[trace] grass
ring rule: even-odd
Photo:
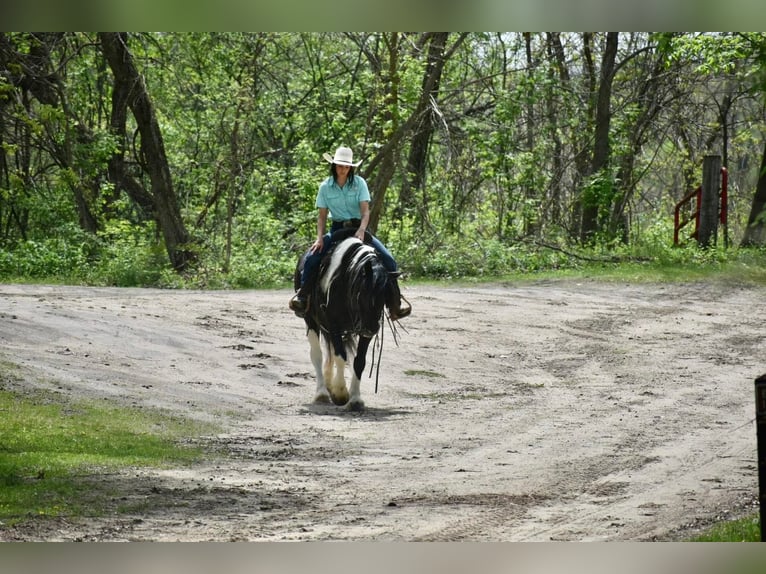
[[[689,541],[696,542],[761,542],[760,529],[760,515],[757,513],[741,519],[719,523],[703,534],[693,538]]]
[[[571,268],[543,269],[532,272],[511,270],[500,275],[463,276],[452,279],[441,279],[410,275],[404,279],[405,291],[408,286],[438,286],[447,285],[454,287],[501,283],[514,286],[537,283],[543,281],[597,281],[607,283],[647,284],[656,283],[708,283],[735,286],[766,287],[766,251],[730,251],[725,258],[717,259],[713,256],[670,259],[658,259],[617,263],[586,262]]]
[[[201,456],[202,450],[182,445],[180,439],[210,429],[160,413],[128,408],[122,408],[95,402],[69,402],[53,392],[24,396],[0,389],[0,524],[11,525],[32,517],[99,515],[103,511],[105,503],[114,496],[103,477],[129,467],[161,467],[190,464]]]
[[[762,258],[755,261],[744,258],[734,258],[723,261],[626,263],[607,265],[592,265],[586,268],[581,272],[581,276],[596,278],[607,281],[673,283],[684,282],[713,281],[723,281],[734,284],[766,285],[766,260]]]
[[[590,279],[608,282],[643,283],[692,283],[704,281],[712,281],[740,285],[766,286],[766,261],[760,266],[737,261],[729,261],[719,265],[705,264],[683,264],[649,263],[591,264],[575,270],[550,271],[531,275],[507,276],[502,279],[509,281],[523,281],[549,279]]]

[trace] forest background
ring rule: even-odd
[[[766,227],[766,33],[393,33],[50,33],[0,32],[0,280],[51,280],[104,285],[222,288],[284,285],[291,280],[296,259],[316,236],[316,189],[329,170],[321,155],[343,144],[352,147],[372,195],[371,229],[387,244],[409,275],[432,278],[499,277],[510,273],[569,268],[593,262],[635,261],[668,264],[719,261],[745,252],[763,262]],[[729,175],[729,218],[711,248],[673,247],[673,209],[677,201],[701,183],[703,156],[720,155]]]

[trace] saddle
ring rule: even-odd
[[[339,229],[331,234],[331,241],[333,246],[342,241],[346,239],[355,235],[359,227],[344,227]],[[364,243],[369,245],[372,244],[372,237],[371,233],[367,230],[365,230],[365,236]]]

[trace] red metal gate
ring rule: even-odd
[[[697,239],[699,231],[700,210],[700,206],[702,191],[702,185],[690,192],[676,204],[674,218],[674,246],[679,244],[679,231],[688,224],[694,221],[694,230],[688,239]],[[719,216],[719,220],[724,228],[726,235],[728,202],[728,172],[726,168],[722,166],[721,171],[721,186]]]

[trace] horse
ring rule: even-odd
[[[370,343],[382,324],[386,297],[389,292],[389,274],[376,250],[370,245],[352,236],[355,231],[343,229],[333,235],[333,246],[321,261],[309,298],[308,308],[304,316],[310,348],[310,356],[316,375],[315,403],[343,405],[350,411],[364,410],[364,403],[360,396],[360,382],[366,363],[366,356]],[[300,289],[300,274],[305,256],[299,260],[295,275],[295,290]],[[350,386],[346,388],[345,367],[347,363],[353,364]]]

